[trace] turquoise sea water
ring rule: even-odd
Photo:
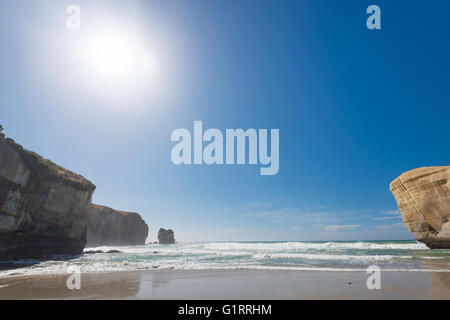
[[[334,271],[363,270],[372,265],[378,265],[382,270],[389,271],[417,270],[424,271],[441,271],[450,272],[450,250],[430,250],[423,244],[413,241],[350,241],[346,242],[218,242],[196,243],[179,243],[172,245],[152,245],[140,246],[87,248],[86,250],[101,250],[106,251],[114,249],[122,251],[122,253],[107,254],[109,253],[84,255],[73,257],[64,257],[58,256],[46,261],[24,260],[14,262],[19,268],[0,272],[0,276],[66,272],[68,266],[74,266],[80,268],[82,272],[122,271],[174,269],[193,270],[218,269],[264,269],[295,270],[319,270]]]

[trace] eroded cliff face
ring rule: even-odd
[[[57,254],[73,255],[81,253],[89,240],[89,245],[133,245],[144,244],[148,234],[148,227],[142,219],[139,214],[119,211],[113,209],[92,204],[91,200],[95,187],[90,181],[79,175],[61,167],[35,153],[25,150],[11,139],[6,139],[4,135],[0,133],[0,261],[13,260],[24,258],[44,258]]]
[[[91,247],[103,245],[143,245],[148,235],[149,228],[139,214],[130,212],[119,211],[103,206],[92,204],[88,208],[87,246]]]
[[[422,242],[431,248],[450,248],[450,166],[445,166],[441,167],[427,167],[415,169],[404,173],[390,184],[390,188],[397,202],[402,215],[403,220],[407,227],[414,235],[415,239]]]
[[[82,252],[86,242],[87,223],[86,208],[90,203],[95,186],[88,180],[45,159],[32,152],[27,151],[10,139],[5,139],[4,135],[0,133],[0,260],[9,260],[23,258],[40,258],[55,254],[78,254]]]

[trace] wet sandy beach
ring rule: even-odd
[[[364,272],[293,271],[239,270],[173,271],[118,272],[81,274],[81,289],[68,290],[66,284],[69,274],[42,275],[0,278],[0,299],[245,299],[261,299],[265,300],[288,299],[450,299],[450,272],[381,272],[381,289],[368,290],[366,282],[369,275]]]

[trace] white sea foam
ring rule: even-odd
[[[319,260],[347,260],[370,261],[383,261],[392,259],[397,258],[402,259],[406,259],[413,258],[410,256],[403,256],[381,255],[340,255],[318,254],[309,254],[287,253],[279,253],[277,254],[253,254],[253,259],[278,259],[282,258],[291,259],[296,259]]]
[[[427,250],[428,248],[423,243],[384,243],[362,242],[328,242],[324,243],[306,242],[288,242],[266,243],[240,243],[233,242],[229,243],[209,243],[204,247],[208,249],[240,249],[253,250],[288,249],[396,249],[419,250]]]
[[[161,266],[156,269],[152,265],[144,264],[125,265],[117,264],[106,264],[84,265],[79,266],[81,273],[87,273],[91,274],[107,272],[121,272],[159,270],[196,270],[200,271],[205,270],[262,270],[285,271],[317,271],[340,272],[366,272],[366,268],[353,268],[343,267],[339,268],[329,267],[286,266],[238,265],[240,264],[225,266],[217,264],[170,264],[165,266]],[[52,266],[54,267],[30,268],[26,268],[19,271],[15,270],[5,271],[0,272],[0,277],[19,277],[40,275],[67,274],[66,269],[61,266]],[[449,273],[450,269],[393,268],[384,268],[382,272],[442,272]]]
[[[179,243],[172,245],[155,245],[122,247],[106,246],[85,249],[106,251],[113,250],[118,250],[122,253],[109,253],[84,255],[77,257],[56,257],[52,260],[40,262],[36,260],[22,260],[12,262],[14,269],[0,272],[0,277],[22,276],[40,274],[66,273],[67,266],[78,266],[83,273],[152,270],[215,270],[238,269],[264,270],[335,271],[365,271],[369,265],[376,264],[384,271],[409,271],[450,272],[450,250],[429,250],[422,244],[414,242],[385,242],[249,242]]]

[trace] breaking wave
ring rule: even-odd
[[[105,253],[89,254],[73,257],[56,256],[47,261],[29,260],[10,261],[10,270],[0,271],[0,277],[22,276],[27,275],[42,274],[65,273],[68,266],[76,266],[83,272],[102,272],[156,270],[184,270],[233,269],[321,271],[365,271],[367,267],[374,264],[378,266],[384,271],[407,271],[450,272],[450,250],[431,250],[422,244],[414,241],[352,242],[221,242],[199,243],[179,243],[172,245],[156,245],[120,247],[105,247],[88,248],[85,250],[100,250],[104,252],[114,249],[121,253]]]

